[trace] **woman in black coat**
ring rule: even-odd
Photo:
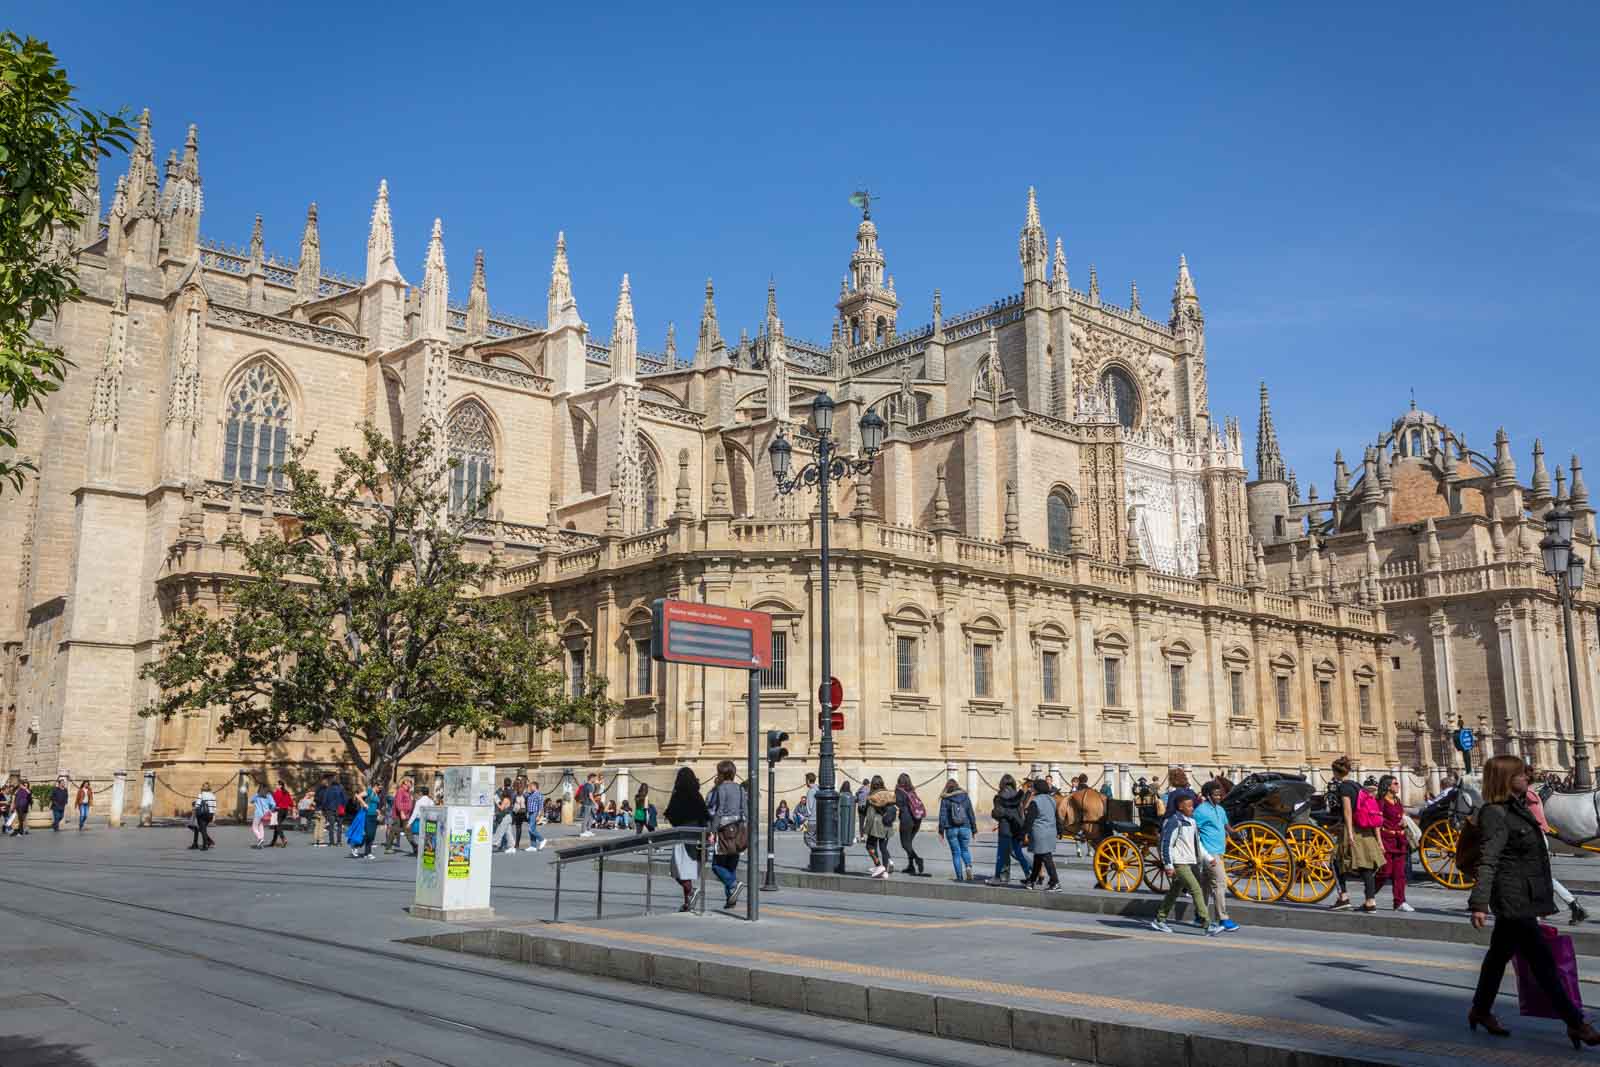
[[[699,780],[690,767],[679,768],[667,807],[663,813],[665,818],[675,828],[708,828],[710,816],[706,802],[700,792]],[[675,848],[673,863],[674,875],[684,893],[684,902],[679,911],[691,911],[696,884],[689,875],[691,867],[697,867],[700,861],[700,844],[680,845]],[[676,849],[684,849],[681,856]]]
[[[1482,844],[1476,884],[1468,901],[1473,927],[1483,929],[1492,911],[1494,920],[1490,946],[1483,962],[1467,1023],[1474,1031],[1481,1024],[1491,1035],[1503,1037],[1510,1033],[1491,1012],[1506,966],[1513,955],[1521,956],[1543,991],[1567,1024],[1567,1033],[1574,1046],[1600,1044],[1600,1034],[1584,1020],[1580,1006],[1572,1004],[1559,977],[1553,957],[1537,920],[1556,911],[1549,860],[1539,825],[1527,808],[1525,797],[1530,778],[1526,764],[1517,756],[1497,756],[1486,761],[1483,773],[1484,807],[1477,815]]]

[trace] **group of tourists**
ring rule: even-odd
[[[505,778],[501,788],[496,792],[493,819],[492,847],[495,853],[536,852],[546,847],[546,839],[538,828],[545,810],[545,797],[538,783],[524,776]],[[525,832],[528,842],[525,848],[522,843]]]
[[[94,790],[89,780],[81,781],[74,787],[66,775],[58,777],[46,796],[51,818],[51,831],[59,832],[68,813],[69,801],[77,817],[77,831],[85,831],[94,798]],[[37,797],[27,778],[20,778],[16,781],[0,785],[0,825],[7,836],[20,836],[28,834],[27,822]]]

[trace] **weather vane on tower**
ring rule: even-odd
[[[848,202],[853,206],[858,207],[862,210],[863,220],[870,220],[870,205],[873,200],[881,198],[871,194],[867,188],[863,187],[851,194]]]

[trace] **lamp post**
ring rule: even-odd
[[[821,569],[820,626],[821,633],[820,672],[824,687],[831,678],[831,603],[829,541],[831,521],[829,490],[831,482],[870,473],[883,440],[885,421],[870,409],[859,421],[863,457],[840,456],[831,433],[835,403],[827,393],[819,393],[812,406],[817,442],[813,461],[790,474],[792,445],[780,431],[768,449],[778,495],[786,495],[817,486],[821,519],[820,565]],[[840,841],[839,798],[836,787],[831,709],[824,708],[820,718],[819,785],[816,797],[815,832],[808,870],[822,874],[843,871],[843,849]]]
[[[1562,603],[1572,721],[1573,759],[1573,784],[1575,789],[1587,791],[1593,788],[1581,711],[1578,674],[1572,616],[1572,602],[1577,591],[1584,587],[1584,563],[1582,551],[1575,551],[1572,541],[1573,513],[1566,504],[1558,502],[1545,517],[1547,533],[1540,543],[1545,572],[1555,580],[1558,596]]]

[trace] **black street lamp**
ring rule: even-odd
[[[1554,579],[1563,612],[1572,722],[1573,756],[1573,787],[1586,792],[1593,788],[1581,711],[1575,646],[1572,618],[1572,601],[1578,590],[1583,588],[1585,565],[1581,549],[1575,552],[1572,537],[1574,521],[1572,510],[1559,501],[1545,517],[1547,533],[1540,544],[1546,574]]]
[[[820,671],[824,688],[831,677],[830,509],[828,492],[831,482],[870,473],[883,441],[885,421],[870,409],[859,421],[863,458],[838,455],[831,433],[835,403],[826,393],[818,393],[811,407],[817,436],[814,460],[790,475],[792,446],[781,432],[768,448],[778,495],[786,495],[816,486],[820,495],[821,534],[820,555],[821,579],[821,632]],[[836,786],[831,708],[821,708],[820,724],[821,734],[818,768],[819,784],[813,816],[816,827],[808,870],[820,873],[843,872],[844,856],[840,839],[839,798]]]

